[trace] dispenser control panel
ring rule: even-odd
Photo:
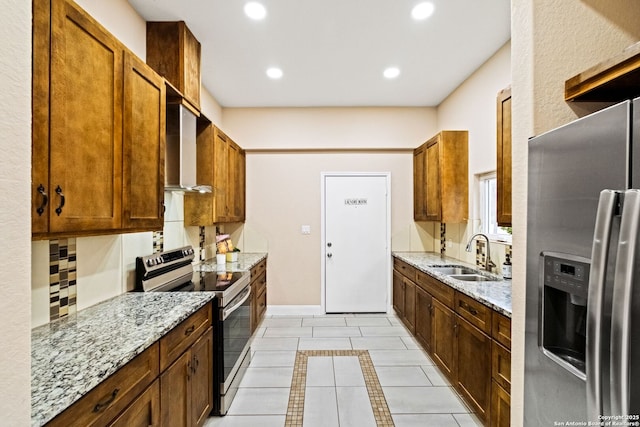
[[[577,296],[587,297],[588,291],[589,276],[590,264],[576,260],[546,255],[544,258],[544,266],[543,270],[544,284]]]

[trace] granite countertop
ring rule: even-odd
[[[248,253],[238,252],[238,261],[231,263],[225,263],[224,267],[216,265],[216,260],[215,258],[203,261],[201,263],[194,265],[194,271],[228,271],[232,272],[241,271],[248,271],[263,260],[267,258],[267,253]]]
[[[150,292],[146,293],[126,293],[45,325],[33,329],[31,336],[31,384],[32,426],[42,426],[75,402],[101,382],[146,349],[189,316],[214,298],[214,292]]]
[[[512,308],[511,297],[511,280],[504,280],[499,276],[490,274],[484,271],[479,271],[479,274],[495,280],[478,282],[469,282],[457,280],[446,275],[434,271],[429,267],[457,265],[461,265],[478,270],[477,266],[462,262],[454,258],[443,256],[437,253],[417,252],[393,252],[393,256],[409,264],[455,289],[484,304],[490,307],[511,319]]]

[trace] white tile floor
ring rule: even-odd
[[[204,427],[284,427],[296,350],[368,350],[372,360],[394,422],[397,427],[429,426],[448,427],[482,426],[424,351],[419,346],[395,315],[349,314],[308,317],[270,317],[265,319],[257,331],[252,344],[252,361],[226,417],[210,417]],[[304,427],[367,427],[376,425],[358,359],[350,356],[308,357],[304,412]]]

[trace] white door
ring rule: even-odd
[[[388,237],[389,218],[388,193],[389,175],[346,175],[324,175],[324,212],[325,308],[326,312],[387,312],[388,306],[390,257]]]

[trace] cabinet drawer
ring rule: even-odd
[[[454,308],[455,293],[454,289],[436,279],[421,271],[417,271],[416,276],[416,283],[427,292],[444,304],[451,308]]]
[[[510,351],[494,341],[492,344],[492,377],[500,386],[510,393],[511,356]]]
[[[257,278],[251,282],[252,292],[254,292],[257,294],[261,293],[265,288],[266,286],[266,272],[262,272],[262,274]]]
[[[462,317],[487,334],[491,334],[491,322],[492,310],[484,305],[473,299],[459,292],[456,292],[456,298],[455,311]]]
[[[200,337],[212,324],[212,304],[208,303],[177,326],[160,340],[160,371],[162,372]]]
[[[416,269],[400,259],[394,258],[394,269],[410,279],[410,280],[415,281],[416,279]]]
[[[84,427],[106,425],[112,420],[136,398],[159,374],[158,365],[158,344],[156,343],[139,355],[101,383],[74,404],[51,421],[47,426],[80,426]]]
[[[259,277],[259,275],[266,271],[266,260],[267,259],[263,260],[258,264],[252,268],[251,269],[251,281],[252,281]]]
[[[492,330],[492,334],[493,338],[504,346],[509,350],[511,346],[511,319],[499,313],[494,311],[493,313]]]

